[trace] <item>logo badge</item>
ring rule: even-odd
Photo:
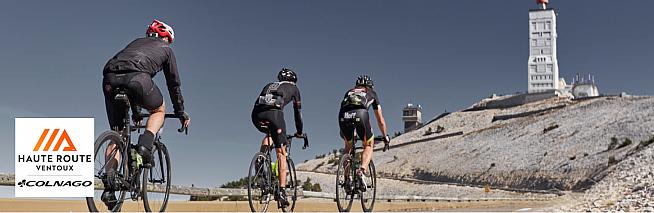
[[[75,147],[65,129],[64,129],[60,136],[60,137],[52,151],[58,151],[65,139],[65,142],[66,140],[68,146],[64,148],[63,147],[63,151],[77,151]],[[48,150],[52,144],[52,143],[56,138],[60,129],[54,129],[54,130],[49,139],[43,150],[44,151],[48,151]],[[50,129],[44,129],[42,134],[41,135],[39,140],[33,150],[34,151],[38,151],[47,135]]]
[[[15,118],[15,197],[92,197],[94,193],[94,118]]]

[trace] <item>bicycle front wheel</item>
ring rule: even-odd
[[[248,176],[248,183],[247,188],[249,205],[252,212],[263,212],[267,211],[271,200],[273,199],[272,189],[271,172],[271,164],[270,160],[263,153],[259,152],[253,158],[249,167]]]
[[[143,169],[142,183],[143,201],[146,212],[164,212],[168,203],[171,185],[171,172],[170,157],[166,146],[160,142],[156,142],[153,147],[154,148],[152,156],[153,161],[150,167]]]
[[[361,200],[362,208],[364,212],[372,212],[375,203],[376,197],[376,173],[374,164],[372,160],[371,160],[369,164],[368,169],[369,174],[368,174],[363,177],[361,177],[363,182],[365,186],[365,190],[361,190]]]
[[[287,183],[285,188],[287,197],[287,201],[288,200],[290,205],[282,209],[285,212],[293,212],[296,203],[297,197],[297,180],[296,171],[294,163],[290,157],[287,157],[287,170],[286,181]]]
[[[352,156],[349,154],[344,154],[341,158],[338,167],[336,177],[336,201],[339,212],[347,212],[351,209],[353,201],[354,194],[353,182],[354,178],[353,171],[351,167],[353,160]]]
[[[101,185],[106,188],[103,183],[104,182],[114,185],[115,190],[111,192],[103,199],[102,197],[103,191],[94,190],[95,197],[86,197],[87,206],[90,212],[104,212],[111,211],[115,212],[120,210],[127,191],[120,185],[128,175],[128,155],[124,151],[124,142],[120,134],[114,131],[105,131],[96,140],[94,146],[94,160],[95,164],[94,169],[95,185]],[[109,178],[108,171],[115,171],[113,175]]]

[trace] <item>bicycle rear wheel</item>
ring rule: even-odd
[[[105,187],[102,181],[107,179],[107,171],[112,170],[116,171],[112,183],[122,183],[125,177],[128,177],[128,155],[124,151],[124,142],[120,134],[114,131],[105,131],[96,140],[94,146],[94,160],[95,164],[94,168],[95,186],[99,185]],[[87,197],[86,200],[87,206],[90,212],[120,211],[127,192],[123,187],[117,187],[113,194],[115,196],[107,200],[115,203],[114,208],[109,208],[101,199],[102,191],[95,190],[94,197]]]
[[[363,182],[365,183],[366,187],[365,191],[362,190],[361,195],[361,200],[362,208],[364,212],[369,212],[373,211],[374,203],[375,205],[376,195],[376,173],[374,164],[372,160],[371,160],[369,164],[368,169],[369,174],[367,176],[363,177],[362,178]]]
[[[248,173],[248,183],[247,187],[248,191],[248,200],[250,208],[252,212],[263,212],[267,211],[271,200],[273,199],[272,189],[271,172],[271,163],[267,156],[260,152],[256,153],[251,162]]]
[[[154,147],[151,166],[143,169],[142,178],[142,187],[144,207],[147,212],[164,212],[168,203],[171,184],[171,172],[170,157],[166,146],[160,142],[156,142],[153,147]]]
[[[351,209],[353,201],[354,196],[353,179],[354,181],[353,171],[351,167],[353,160],[352,156],[349,154],[344,154],[341,158],[338,166],[336,178],[336,201],[339,212],[347,212]]]
[[[290,205],[282,209],[285,212],[293,212],[297,198],[297,180],[296,171],[294,163],[290,157],[287,157],[287,168],[286,183],[287,181],[286,187],[283,188],[286,190],[287,200],[288,200]]]

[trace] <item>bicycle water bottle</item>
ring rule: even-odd
[[[133,165],[132,165],[134,169],[140,168],[138,167],[142,165],[142,156],[134,149],[130,149],[132,158]]]
[[[276,162],[271,162],[271,168],[277,178],[279,176],[278,165],[278,163]]]

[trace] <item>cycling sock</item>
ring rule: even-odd
[[[154,134],[148,130],[145,130],[144,133],[139,136],[138,143],[139,148],[138,150],[140,155],[146,157],[146,160],[149,159],[150,154],[152,150],[154,141]]]

